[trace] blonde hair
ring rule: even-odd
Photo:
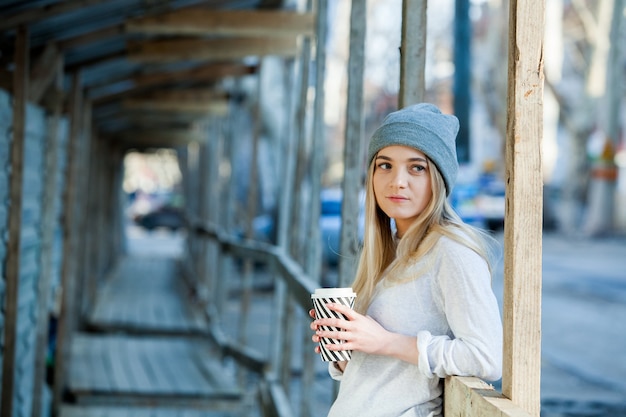
[[[445,236],[458,242],[473,250],[486,260],[490,266],[496,247],[492,243],[496,241],[481,230],[463,222],[447,200],[444,179],[436,167],[428,158],[428,165],[432,190],[432,198],[396,246],[390,219],[377,205],[372,182],[375,166],[375,157],[369,167],[366,183],[364,238],[355,278],[352,286],[357,295],[355,309],[364,315],[370,303],[376,286],[386,271],[391,272],[421,258],[433,248],[441,236]],[[391,282],[404,282],[401,278]],[[413,276],[408,279],[417,278]]]

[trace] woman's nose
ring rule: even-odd
[[[391,184],[392,186],[400,188],[405,188],[407,185],[407,181],[406,174],[401,170],[397,170],[394,174]]]

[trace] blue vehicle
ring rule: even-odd
[[[321,207],[319,224],[320,226],[322,257],[325,263],[333,266],[338,264],[340,255],[341,217],[342,192],[340,188],[328,188],[322,190],[320,195]],[[253,228],[255,232],[255,238],[264,241],[275,242],[275,235],[274,220],[272,216],[268,215],[263,215],[255,218],[253,222]],[[361,207],[359,219],[359,238],[363,237],[364,219],[363,198],[361,198]]]

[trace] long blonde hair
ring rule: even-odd
[[[428,163],[433,197],[396,246],[390,219],[380,208],[376,202],[372,180],[375,169],[375,157],[368,169],[366,184],[364,239],[355,279],[352,285],[357,297],[355,309],[361,313],[365,313],[371,301],[376,286],[387,269],[391,272],[395,269],[421,258],[431,250],[441,236],[446,236],[472,249],[487,261],[490,266],[495,250],[494,240],[481,230],[463,222],[447,200],[444,180],[437,168],[429,159]]]

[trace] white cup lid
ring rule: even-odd
[[[344,288],[320,288],[315,290],[314,294],[312,294],[312,298],[317,298],[340,297],[356,297],[356,294],[351,287],[346,287]]]

